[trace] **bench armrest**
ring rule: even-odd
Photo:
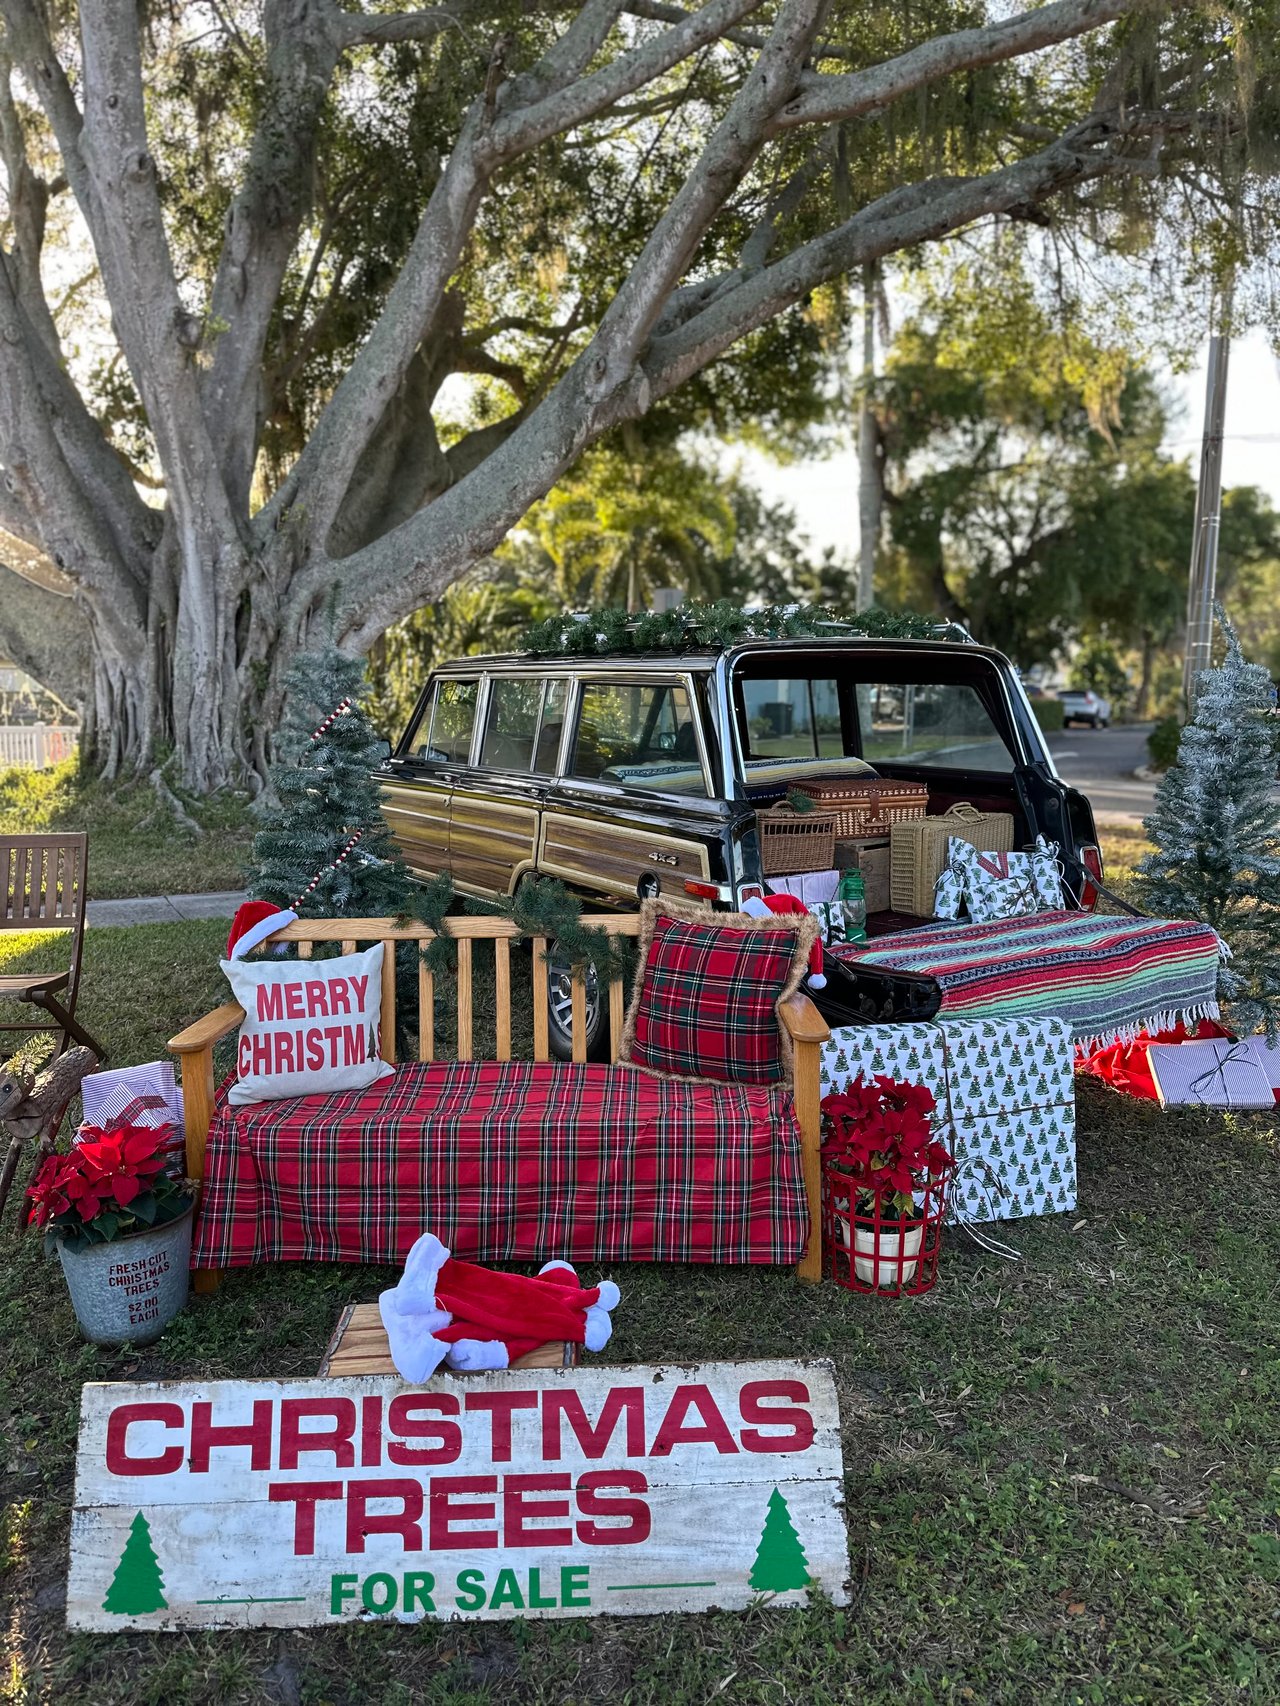
[[[170,1051],[183,1055],[200,1051],[211,1047],[240,1023],[244,1016],[244,1010],[238,1003],[230,1002],[222,1005],[189,1026],[168,1042],[167,1046]]]
[[[237,1003],[226,1003],[192,1024],[168,1042],[168,1049],[180,1056],[184,1111],[186,1166],[187,1176],[199,1182],[204,1176],[206,1143],[214,1105],[213,1046],[238,1025],[244,1016],[244,1009]]]
[[[793,1087],[797,1119],[801,1136],[802,1166],[809,1206],[810,1230],[806,1252],[797,1269],[798,1277],[809,1282],[820,1281],[822,1269],[821,1220],[821,1110],[820,1068],[821,1046],[831,1037],[829,1028],[808,996],[798,993],[779,1004],[779,1017],[793,1045]]]

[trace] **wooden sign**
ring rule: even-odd
[[[837,1402],[829,1362],[787,1362],[522,1371],[438,1379],[417,1389],[390,1377],[198,1384],[90,1384],[83,1389],[68,1597],[68,1625],[77,1630],[321,1625],[357,1618],[504,1618],[740,1609],[760,1600],[803,1606],[810,1586],[845,1604],[848,1567]]]

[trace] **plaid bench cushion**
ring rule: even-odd
[[[422,1231],[433,1230],[458,1257],[489,1261],[592,1260],[791,1264],[801,1259],[809,1230],[798,1132],[791,1092],[780,1087],[688,1084],[612,1066],[482,1062],[401,1065],[393,1078],[363,1090],[233,1108],[220,1090],[209,1142],[192,1266],[218,1268],[281,1260],[400,1263]]]

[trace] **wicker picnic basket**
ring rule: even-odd
[[[1013,849],[1013,819],[1012,814],[981,812],[968,803],[958,803],[946,813],[909,822],[895,823],[890,831],[891,843],[890,889],[892,911],[923,917],[933,917],[937,880],[948,861],[948,838],[962,839],[984,852],[1007,852]]]
[[[825,812],[797,813],[784,803],[756,814],[763,873],[767,877],[831,870],[834,864],[836,821],[834,815]]]
[[[872,777],[859,778],[841,777],[837,778],[816,778],[796,784],[796,790],[812,799],[819,810],[835,814],[837,838],[842,839],[865,839],[888,834],[892,824],[924,818],[927,809],[928,789],[921,783]]]

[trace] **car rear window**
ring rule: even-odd
[[[834,680],[799,678],[746,679],[741,682],[742,702],[747,740],[748,759],[840,758],[844,753],[838,690]]]
[[[857,683],[856,700],[863,755],[872,763],[900,763],[991,772],[1011,772],[1015,761],[976,690],[969,685],[957,683]]]
[[[707,791],[691,706],[686,688],[680,683],[589,682],[584,682],[572,770],[573,776],[666,793],[706,795]]]

